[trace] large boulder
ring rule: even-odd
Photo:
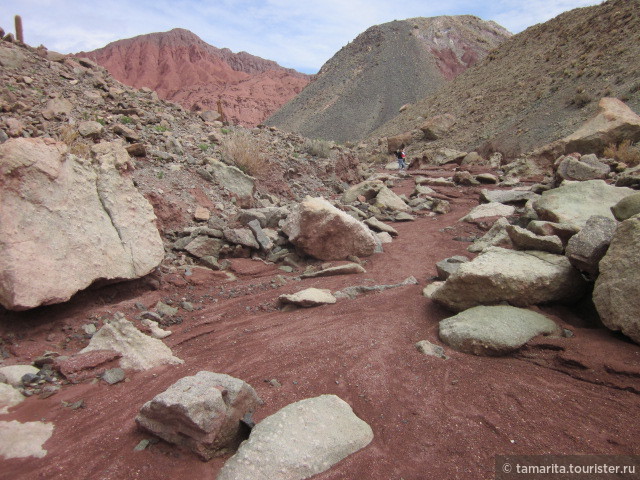
[[[377,208],[391,210],[406,211],[411,210],[409,206],[380,180],[367,180],[351,187],[344,192],[341,199],[344,204],[350,204],[356,201],[361,200],[374,204]]]
[[[464,311],[452,317],[442,320],[439,324],[439,335],[443,342],[459,351],[476,355],[495,356],[508,354],[520,348],[534,337],[540,335],[549,335],[558,332],[558,327],[553,321],[541,314],[529,310],[508,306],[477,306]]]
[[[322,395],[290,404],[263,420],[254,427],[248,440],[241,445],[237,453],[227,461],[218,475],[216,480],[303,480],[325,471],[349,455],[363,448],[373,440],[373,433],[369,425],[355,415],[348,404],[335,395]]]
[[[236,198],[238,206],[245,208],[251,207],[254,201],[253,197],[255,192],[255,179],[241,171],[240,169],[234,166],[226,164],[218,160],[212,158],[208,160],[208,164],[205,168],[206,172],[212,177],[213,181],[229,192]]]
[[[536,251],[517,251],[494,247],[490,247],[470,262],[462,263],[456,272],[449,276],[444,285],[433,293],[432,299],[455,311],[461,311],[475,306],[496,304],[506,302],[518,307],[551,302],[574,302],[580,299],[586,290],[586,282],[565,256]]]
[[[640,256],[638,252],[640,248],[640,214],[622,222],[617,228],[607,252],[599,264],[600,273],[596,281],[593,296],[593,300],[604,325],[615,331],[620,331],[636,342],[640,343],[640,280]]]
[[[591,154],[589,155],[584,155],[578,159],[573,156],[568,156],[562,157],[558,164],[556,175],[560,183],[562,180],[581,181],[596,179],[602,179],[606,178],[610,171],[610,167],[606,164],[599,161],[595,155]]]
[[[617,222],[609,218],[598,216],[593,216],[587,222],[584,228],[574,236],[572,236],[568,242],[565,254],[575,268],[586,274],[590,279],[594,279],[598,276],[599,268],[599,262],[605,254],[608,248],[617,226]]]
[[[456,122],[456,118],[450,114],[440,114],[428,119],[420,126],[420,130],[424,133],[424,138],[427,140],[438,140],[446,135]]]
[[[572,224],[580,228],[584,227],[591,216],[597,215],[615,219],[610,209],[622,199],[637,192],[629,188],[610,186],[602,180],[590,180],[582,182],[572,182],[564,184],[558,188],[543,192],[542,196],[533,203],[533,207],[541,220],[547,220],[553,222]]]
[[[171,349],[160,340],[151,337],[142,333],[130,322],[124,318],[117,318],[107,323],[93,335],[88,346],[79,352],[84,353],[95,351],[109,350],[117,352],[121,355],[120,366],[127,369],[146,370],[159,366],[180,364],[184,362],[173,355]]]
[[[156,435],[166,441],[189,449],[205,460],[224,454],[236,448],[245,437],[248,430],[240,421],[249,422],[254,410],[263,403],[253,388],[242,380],[223,374],[200,370],[196,375],[184,377],[143,405],[135,420],[139,427]]]
[[[122,176],[117,169],[116,159],[128,155],[122,144],[110,144],[110,153],[96,153],[93,161],[67,154],[67,145],[43,138],[19,138],[10,140],[0,145],[0,269],[0,304],[11,310],[23,310],[45,305],[63,302],[98,279],[112,281],[138,278],[147,274],[159,265],[164,256],[163,244],[155,223],[156,218],[150,204],[138,191],[130,178]]]
[[[623,198],[615,205],[611,209],[614,216],[617,220],[622,221],[632,217],[640,213],[640,192],[638,192]]]
[[[352,255],[360,257],[373,254],[378,243],[374,235],[366,225],[333,206],[326,199],[307,197],[304,201],[297,205],[284,223],[282,229],[292,243],[306,254],[322,260],[342,260]]]

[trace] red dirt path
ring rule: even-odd
[[[184,323],[168,327],[175,333],[165,341],[186,364],[143,372],[126,372],[129,380],[109,387],[104,382],[68,385],[48,399],[30,398],[0,420],[47,421],[55,423],[54,435],[43,447],[49,451],[47,457],[0,461],[0,478],[51,479],[213,479],[226,458],[204,463],[191,454],[160,442],[139,453],[132,450],[140,440],[150,437],[136,429],[134,418],[142,404],[183,376],[206,370],[233,375],[250,383],[266,403],[254,415],[258,421],[293,401],[328,393],[339,395],[372,427],[375,437],[371,444],[315,478],[319,480],[358,479],[476,479],[493,477],[495,454],[639,454],[640,347],[594,324],[575,308],[547,307],[542,310],[576,334],[573,338],[539,339],[516,355],[502,358],[485,358],[459,353],[445,346],[449,360],[421,355],[413,345],[423,338],[439,344],[438,322],[451,314],[421,295],[421,290],[435,274],[435,263],[448,256],[466,253],[467,244],[451,238],[481,233],[473,226],[455,222],[477,203],[476,189],[466,188],[463,196],[452,200],[452,212],[438,217],[422,217],[413,222],[393,224],[400,234],[383,252],[367,259],[365,274],[291,281],[282,287],[272,289],[271,280],[283,271],[251,260],[233,260],[238,281],[226,282],[216,275],[199,285],[175,286],[162,279],[156,291],[145,280],[83,292],[67,303],[26,313],[0,312],[0,334],[13,356],[5,363],[25,363],[49,349],[70,355],[86,345],[87,339],[72,339],[63,351],[63,341],[95,317],[107,317],[121,311],[132,321],[138,313],[136,302],[152,307],[158,299],[189,300],[202,309],[193,312],[179,311]],[[276,296],[313,286],[334,291],[347,286],[398,283],[412,274],[421,284],[392,289],[317,308],[282,312],[276,308]],[[73,402],[83,398],[87,407],[73,411],[61,405],[61,401]],[[407,193],[414,183],[406,178],[395,190]],[[276,378],[282,386],[275,387],[265,381]]]

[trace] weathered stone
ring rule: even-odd
[[[613,206],[611,208],[612,213],[617,220],[622,221],[632,217],[640,213],[640,193],[635,193],[626,197],[625,197]]]
[[[376,232],[375,235],[379,240],[382,244],[390,243],[394,242],[392,237],[389,233],[385,232]]]
[[[263,230],[258,220],[254,219],[246,224],[253,233],[256,240],[259,245],[261,250],[265,251],[269,251],[273,246],[273,242],[267,235]]]
[[[64,377],[74,382],[79,382],[89,378],[95,378],[96,374],[107,364],[121,358],[122,355],[118,352],[111,350],[94,350],[84,353],[78,353],[68,357],[64,356],[58,357],[53,361],[54,368],[60,372]]]
[[[4,382],[15,387],[16,386],[22,386],[22,377],[28,374],[32,374],[34,375],[38,373],[39,369],[31,365],[12,365],[0,367],[0,374],[5,378]]]
[[[452,178],[455,183],[459,185],[469,186],[478,185],[479,183],[471,173],[467,171],[456,171]]]
[[[366,271],[362,265],[355,263],[350,263],[346,264],[340,265],[333,267],[329,267],[318,271],[314,271],[306,272],[300,276],[302,278],[310,278],[331,276],[351,274],[366,273]]]
[[[390,154],[395,152],[402,146],[407,146],[411,144],[413,140],[411,131],[401,134],[387,138],[387,150]],[[397,169],[397,163],[396,166]]]
[[[481,204],[474,208],[466,215],[459,220],[461,221],[470,222],[484,218],[495,217],[504,217],[513,215],[515,211],[515,207],[493,202],[491,203]]]
[[[125,371],[121,368],[114,368],[105,371],[102,376],[103,380],[110,385],[118,383],[124,380],[126,376]]]
[[[47,450],[43,449],[43,444],[52,436],[54,428],[54,423],[36,422],[30,422],[22,423],[15,420],[11,421],[0,421],[0,455],[6,459],[31,457],[42,458],[47,455]]]
[[[496,176],[492,174],[488,173],[478,173],[480,174],[476,175],[476,179],[481,183],[486,184],[496,184],[499,182],[499,178]],[[464,161],[463,164],[464,166]]]
[[[370,217],[363,222],[370,227],[375,231],[381,232],[385,232],[393,236],[398,236],[397,230],[391,226],[379,220],[375,217]]]
[[[10,408],[22,402],[25,398],[17,389],[10,385],[6,383],[0,383],[0,414],[6,414]]]
[[[228,375],[204,371],[200,371],[196,375],[184,377],[143,405],[135,420],[139,427],[154,434],[170,443],[185,447],[206,460],[232,451],[246,436],[246,427],[241,421],[248,421],[255,410],[262,402],[253,388],[246,382]]]
[[[640,189],[640,164],[638,166],[624,170],[616,179],[615,185],[619,187],[629,187],[637,190]]]
[[[428,186],[427,185],[423,185],[417,184],[412,195],[413,196],[430,196],[436,194],[437,192]]]
[[[199,206],[195,208],[194,216],[194,220],[199,221],[207,221],[210,219],[211,215],[209,209],[204,207]]]
[[[425,286],[422,292],[422,295],[427,298],[431,299],[433,295],[437,290],[443,286],[445,282],[443,281],[435,281]]]
[[[99,138],[103,134],[104,130],[103,125],[97,122],[93,121],[83,121],[78,124],[78,131],[80,135],[84,137],[95,138]]]
[[[55,115],[63,115],[61,114],[69,115],[73,108],[73,104],[68,100],[61,97],[57,97],[49,100],[46,106],[46,110],[51,111]]]
[[[198,236],[189,242],[182,248],[197,258],[202,258],[208,256],[212,256],[217,257],[224,243],[221,239],[216,238],[212,238],[208,236]]]
[[[527,225],[527,229],[538,235],[546,236],[550,236],[554,235],[559,237],[562,241],[565,245],[571,237],[580,231],[580,227],[574,224],[550,222],[548,221],[533,220]]]
[[[455,163],[460,164],[467,154],[468,153],[448,148],[443,148],[433,151],[429,151],[420,161],[420,167],[431,165],[441,166],[450,163]]]
[[[469,262],[469,258],[460,255],[447,258],[436,263],[436,267],[438,278],[442,280],[446,280],[451,274],[458,270],[461,263]]]
[[[348,404],[335,395],[322,395],[318,397],[302,400],[289,405],[263,420],[254,427],[248,440],[241,445],[237,453],[227,461],[218,475],[217,480],[303,480],[326,470],[349,455],[363,448],[373,440],[373,432],[369,426],[355,415]]]
[[[66,154],[66,145],[47,139],[11,139],[0,145],[0,239],[0,303],[10,310],[20,310],[66,301],[74,294],[97,280],[115,280],[139,278],[154,269],[164,257],[164,248],[156,224],[152,207],[134,186],[131,178],[124,177],[102,156],[93,162]]]
[[[180,364],[184,362],[173,355],[170,348],[161,341],[146,335],[139,331],[132,323],[125,319],[117,319],[105,324],[91,339],[90,344],[79,353],[90,352],[96,350],[112,350],[121,354],[120,367],[126,369],[145,370],[162,365],[171,365]]]
[[[616,230],[608,250],[599,264],[600,273],[596,281],[593,296],[593,300],[601,319],[605,326],[615,331],[620,331],[637,343],[640,343],[640,288],[640,241],[640,216],[634,216],[622,222]]]
[[[617,226],[617,222],[609,218],[598,216],[592,216],[587,222],[584,228],[572,237],[568,242],[566,250],[566,256],[574,267],[583,272],[591,279],[595,280],[598,274],[599,270],[598,266],[601,259],[606,253]]]
[[[564,249],[562,241],[558,236],[550,235],[540,236],[526,229],[513,225],[509,225],[505,228],[515,248],[519,250],[536,250],[543,251],[555,254],[562,254]]]
[[[540,196],[529,190],[493,190],[483,189],[480,195],[480,199],[482,202],[508,204],[525,204],[528,200],[537,200]]]
[[[422,340],[415,344],[416,349],[421,353],[430,356],[434,356],[442,359],[446,359],[448,358],[445,353],[444,348],[438,345],[436,345],[426,340]]]
[[[140,142],[140,135],[134,130],[130,128],[120,124],[116,124],[112,129],[115,134],[120,136],[124,138],[130,142]]]
[[[129,145],[126,146],[126,150],[129,155],[136,157],[145,157],[147,154],[145,144],[141,143],[137,142],[139,143],[133,143]]]
[[[385,188],[385,184],[380,180],[368,180],[349,187],[343,194],[341,198],[342,203],[347,204],[351,204],[363,198],[366,202],[371,201],[377,196],[381,189]]]
[[[227,228],[223,230],[225,239],[231,243],[244,246],[258,250],[260,249],[260,245],[257,241],[253,233],[249,228],[231,229]]]
[[[362,294],[365,294],[384,291],[388,289],[396,288],[411,285],[417,285],[418,281],[412,275],[401,282],[396,284],[386,285],[363,285],[346,287],[334,293],[335,298],[346,298],[353,299]]]
[[[374,201],[374,205],[378,208],[383,210],[402,211],[409,211],[410,207],[396,194],[390,189],[385,186],[383,186],[377,194]]]
[[[461,264],[457,272],[450,276],[442,287],[432,294],[432,299],[455,311],[459,311],[479,305],[505,302],[522,307],[541,303],[556,302],[577,302],[586,291],[586,283],[577,270],[575,270],[566,257],[538,251],[517,251],[494,247],[490,247],[470,262]]]
[[[512,243],[506,228],[510,225],[507,219],[501,216],[491,227],[484,236],[474,241],[474,243],[467,248],[468,251],[474,253],[482,252],[489,247],[496,246],[510,246]]]
[[[254,178],[242,172],[241,170],[234,166],[227,165],[211,157],[208,161],[207,171],[211,174],[215,182],[235,196],[240,207],[247,208],[252,206],[253,202],[253,196],[255,192],[255,183]]]
[[[437,115],[426,120],[420,127],[426,140],[436,140],[441,138],[446,135],[456,122],[456,118],[450,114],[440,114],[442,115]]]
[[[291,304],[302,307],[313,307],[328,304],[336,303],[336,298],[332,295],[330,290],[313,288],[309,288],[293,294],[284,294],[279,296],[280,302],[284,304]]]
[[[561,181],[564,180],[583,181],[595,179],[605,179],[610,171],[610,166],[598,161],[596,155],[585,155],[578,159],[572,156],[566,156],[559,162],[556,173],[557,178]]]
[[[551,320],[543,315],[532,311],[510,306],[476,306],[447,319],[442,320],[439,325],[439,336],[448,345],[460,351],[476,355],[491,356],[504,355],[512,352],[520,348],[534,337],[540,335],[548,335],[560,332],[558,326]]]
[[[321,260],[338,260],[345,259],[350,255],[361,257],[373,254],[378,243],[370,229],[360,221],[339,210],[324,199],[307,197],[304,201],[296,206],[283,225],[283,232],[288,236],[290,241],[305,253]]]
[[[533,203],[533,207],[541,220],[548,220],[553,222],[574,224],[582,229],[590,217],[594,215],[604,216],[613,219],[610,208],[625,197],[636,192],[632,189],[608,185],[602,180],[591,180],[587,181],[564,184],[558,188],[544,192],[541,197]]]
[[[162,339],[170,336],[173,332],[160,328],[158,322],[148,318],[144,318],[141,322],[142,325],[148,328],[151,336],[156,339]],[[190,310],[187,308],[184,309],[190,311],[193,311],[193,305]],[[187,302],[182,302],[188,305],[191,305]]]

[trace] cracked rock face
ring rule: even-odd
[[[63,302],[98,279],[115,281],[142,277],[158,266],[164,255],[163,245],[155,223],[155,216],[151,206],[135,187],[130,179],[121,175],[117,168],[126,151],[120,144],[109,144],[91,161],[68,154],[66,145],[49,139],[37,138],[10,139],[0,146],[0,304],[11,310],[25,310],[39,306]]]

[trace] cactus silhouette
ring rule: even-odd
[[[23,43],[24,43],[23,29],[21,16],[16,14],[15,19],[15,26],[16,38],[18,42]]]

